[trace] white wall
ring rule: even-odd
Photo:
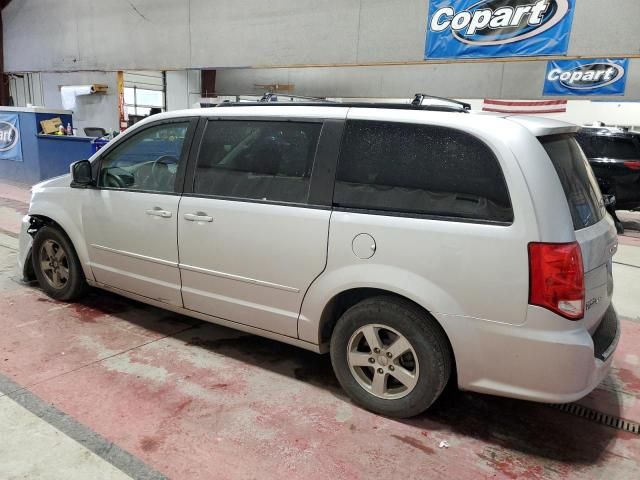
[[[617,101],[597,102],[586,100],[569,100],[567,106],[567,111],[563,113],[545,114],[537,115],[543,117],[550,118],[580,125],[591,124],[596,121],[604,122],[608,126],[618,126],[635,127],[636,131],[640,129],[640,102],[625,102]],[[483,99],[464,99],[464,101],[470,103],[473,110],[482,110]]]
[[[73,112],[74,126],[78,128],[78,134],[83,135],[82,128],[87,127],[102,127],[109,131],[118,131],[119,121],[117,86],[117,76],[115,72],[73,72],[69,73],[41,73],[41,79],[44,103],[45,107],[53,109],[63,109],[60,93],[60,86],[81,85],[97,83],[108,85],[108,94],[95,94],[77,97],[77,106]]]
[[[168,111],[180,110],[190,108],[199,101],[201,89],[201,75],[199,70],[181,70],[177,71],[166,71],[166,102]]]
[[[445,97],[459,97],[509,99],[527,99],[550,98],[542,96],[546,72],[547,62],[543,60],[536,61],[455,63],[446,65],[437,64],[335,67],[256,68],[218,70],[216,80],[216,91],[222,95],[232,95],[264,92],[257,84],[291,84],[295,86],[293,93],[306,96],[379,98],[411,96],[415,93],[422,92]],[[630,60],[625,99],[640,99],[640,58]]]
[[[553,117],[562,120],[581,125],[593,123],[595,121],[601,121],[610,126],[619,126],[640,127],[640,103],[634,102],[602,102],[580,101],[569,101],[567,113],[557,114]]]

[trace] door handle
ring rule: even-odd
[[[164,218],[168,218],[172,217],[172,212],[165,210],[164,210],[159,207],[155,207],[152,209],[146,210],[146,214],[152,216],[156,216]]]
[[[190,213],[184,214],[184,219],[188,221],[199,222],[213,222],[213,217],[207,215],[206,213],[202,212],[197,212],[194,214]]]

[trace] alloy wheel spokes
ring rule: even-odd
[[[378,396],[384,396],[387,392],[387,381],[388,373],[380,373],[377,371],[375,371],[373,377],[371,385],[371,389],[374,394]]]
[[[393,371],[388,373],[406,387],[410,389],[414,388],[417,382],[417,376],[408,370],[401,366],[396,366]]]
[[[372,325],[368,325],[362,328],[362,333],[364,336],[369,347],[372,352],[376,350],[381,348],[381,342],[376,327]]]
[[[60,244],[50,239],[44,241],[40,250],[40,268],[47,282],[51,286],[56,289],[60,289],[64,287],[68,281],[70,276],[69,267],[66,253]]]
[[[353,366],[365,367],[371,366],[370,358],[371,360],[372,356],[368,353],[351,351],[349,354],[349,363]]]
[[[69,272],[68,268],[64,267],[65,266],[60,266],[58,270],[58,274],[60,279],[65,281],[69,279]]]
[[[347,361],[351,372],[356,381],[365,389],[377,397],[385,399],[394,399],[401,398],[407,395],[416,387],[419,375],[419,366],[416,352],[408,339],[395,329],[381,324],[367,324],[356,330],[348,342]]]
[[[46,253],[47,260],[51,260],[54,256],[55,254],[53,250],[54,242],[53,242],[49,240],[43,244],[43,248]]]
[[[390,352],[394,358],[402,356],[405,353],[411,350],[412,348],[410,344],[406,338],[402,336],[400,336],[387,348],[387,352]]]
[[[63,249],[59,247],[55,253],[54,254],[54,258],[60,262],[66,259],[66,257],[65,253]]]

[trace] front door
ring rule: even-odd
[[[106,152],[100,161],[97,189],[89,191],[88,200],[83,206],[82,213],[91,267],[95,280],[103,284],[169,304],[182,306],[178,265],[177,232],[177,216],[180,197],[182,175],[193,128],[193,121],[183,119],[154,124],[140,129]]]
[[[178,219],[180,258],[184,305],[189,309],[292,337],[297,337],[297,320],[303,296],[311,283],[325,268],[330,209],[310,205],[309,198],[312,170],[322,123],[245,120],[219,120],[207,122],[194,175],[193,193],[185,195],[181,201]]]

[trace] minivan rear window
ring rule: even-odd
[[[581,148],[573,135],[553,135],[539,138],[541,143],[552,161],[561,183],[569,206],[575,230],[581,230],[597,223],[604,218],[606,212],[599,187],[596,179]]]
[[[465,132],[440,126],[372,121],[351,120],[347,122],[337,169],[334,197],[334,205],[343,208],[390,212],[410,216],[415,214],[459,219],[463,221],[495,222],[509,224],[513,222],[513,211],[506,183],[498,160],[490,148],[479,139]]]

